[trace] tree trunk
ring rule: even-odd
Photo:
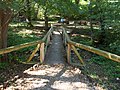
[[[91,37],[91,41],[93,44],[94,39],[93,41],[94,38],[93,37],[93,29],[92,18],[90,18],[90,25]],[[91,14],[90,13],[90,15],[91,15]]]
[[[91,36],[91,41],[93,45],[94,42],[93,33],[94,35],[93,30],[93,25],[91,15],[92,17],[92,12],[91,3],[88,7],[89,13],[89,18],[90,24],[90,28],[91,34],[90,32]]]
[[[75,0],[75,3],[78,5],[80,1],[81,0]]]
[[[0,49],[8,47],[7,46],[7,37],[8,25],[11,18],[11,13],[12,13],[10,9],[5,9],[7,10],[0,9]],[[7,54],[5,54],[1,57],[3,58],[0,58],[0,61],[6,61],[7,59]]]
[[[45,20],[45,30],[48,30],[48,17],[46,15]]]
[[[27,18],[28,26],[33,27],[32,23],[31,22],[31,5],[29,4],[31,4],[29,0],[26,0],[27,12]]]
[[[44,13],[45,25],[45,30],[46,30],[50,29],[48,27],[48,19],[47,12],[47,8]]]

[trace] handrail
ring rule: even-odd
[[[35,45],[39,44],[43,42],[42,40],[38,40],[38,41],[31,42],[18,45],[9,47],[4,49],[0,49],[0,54],[4,54],[14,51],[24,48]]]
[[[120,62],[120,56],[113,54],[109,52],[98,49],[93,47],[82,44],[71,41],[66,31],[65,32],[65,28],[63,28],[63,32],[65,36],[66,40],[68,44],[73,45],[77,47],[91,52],[99,55],[107,58],[117,62]]]
[[[40,44],[44,42],[46,42],[44,41],[48,38],[47,37],[52,30],[53,30],[53,26],[52,26],[45,36],[44,36],[42,40],[33,41],[33,42],[24,43],[22,44],[9,47],[8,48],[0,49],[0,54],[4,54],[14,51],[24,48],[35,45]]]
[[[47,33],[43,38],[42,40],[33,41],[33,42],[24,43],[22,44],[9,47],[8,48],[0,49],[0,54],[4,54],[9,53],[13,51],[14,51],[24,48],[35,45],[37,45],[37,46],[30,56],[27,61],[28,62],[31,61],[34,56],[34,55],[38,50],[40,47],[40,62],[42,63],[44,60],[45,55],[47,48],[48,45],[50,40],[46,40],[49,39],[54,29],[54,28],[52,25],[51,27]],[[27,62],[22,62],[20,62],[25,64]]]

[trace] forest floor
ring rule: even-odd
[[[6,64],[0,65],[1,67],[4,66],[6,67],[1,69],[0,70],[0,90],[4,89],[9,90],[49,90],[75,90],[119,90],[120,88],[120,64],[104,58],[83,50],[79,49],[78,50],[80,54],[83,58],[86,64],[86,66],[85,68],[73,66],[71,66],[65,63],[66,64],[57,64],[51,65],[47,64],[41,65],[37,64],[33,65],[25,65],[17,63],[10,64]],[[10,47],[12,43],[17,44],[18,44],[24,42],[27,42],[31,40],[39,40],[44,33],[43,29],[42,32],[38,30],[33,30],[33,31],[29,29],[24,33],[21,32],[17,29],[13,30],[15,31],[10,31],[10,38],[13,37],[17,36],[16,35],[21,39],[22,36],[22,41],[23,42],[21,42],[18,40],[15,41],[17,42],[10,42]],[[68,29],[72,29],[71,39],[79,43],[82,43],[87,45],[91,45],[90,38],[90,32],[88,28],[79,27],[77,28],[72,27]],[[75,58],[72,58],[74,63],[78,63],[78,61],[77,57],[73,54],[71,55]],[[26,53],[26,50],[25,50],[20,51],[28,54],[32,52],[28,52]],[[29,51],[33,49],[34,47],[26,49]],[[21,52],[16,52],[15,54],[13,53],[11,53],[15,55]],[[27,31],[32,31],[31,33],[28,34]],[[11,59],[16,59],[16,57],[12,57]],[[16,32],[14,36],[12,32]],[[18,55],[21,56],[21,54]],[[25,58],[20,58],[23,59]]]
[[[84,70],[82,70],[90,79],[95,84],[99,84],[103,87],[107,89],[105,90],[118,90],[120,89],[119,85],[120,87],[120,63],[116,62],[113,61],[97,55],[89,52],[82,49],[78,49],[80,48],[77,49],[84,61],[86,65]],[[88,26],[80,25],[82,26],[77,26],[76,28],[72,26],[73,27],[67,26],[69,27],[67,28],[72,30],[71,39],[76,42],[80,43],[94,47],[91,42],[91,34],[90,34],[91,32]],[[73,62],[78,63],[79,61],[75,54],[72,55],[73,59]],[[97,47],[97,48],[101,48],[102,47],[103,49],[107,48],[101,45],[99,46],[101,47]],[[94,30],[98,30],[98,26],[94,26]]]

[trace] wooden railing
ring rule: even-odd
[[[71,41],[65,29],[65,28],[62,27],[62,29],[63,41],[66,48],[67,54],[67,59],[68,63],[71,63],[71,48],[77,56],[83,66],[84,64],[84,62],[82,58],[79,54],[79,53],[76,48],[76,47],[92,52],[99,55],[115,61],[120,62],[120,56],[104,51],[90,46],[85,45]],[[52,33],[54,29],[53,25],[47,33],[42,40],[40,40],[32,42],[22,44],[14,46],[9,47],[4,49],[0,49],[0,54],[4,54],[9,53],[13,51],[14,51],[24,48],[32,46],[37,45],[37,46],[28,59],[27,62],[24,63],[26,63],[30,62],[34,56],[37,51],[40,50],[40,62],[42,63],[44,60],[45,54],[46,52],[51,39]]]
[[[15,51],[28,47],[32,46],[37,45],[37,46],[28,59],[27,62],[23,62],[26,63],[27,63],[31,61],[37,51],[40,49],[40,62],[42,63],[44,60],[45,54],[50,41],[50,38],[54,29],[54,27],[52,26],[45,36],[44,36],[42,40],[35,41],[31,42],[18,45],[9,47],[4,49],[0,49],[0,54],[4,54],[9,53],[13,51]]]
[[[77,47],[91,52],[99,55],[107,58],[117,62],[120,62],[120,56],[107,52],[93,47],[78,43],[71,41],[65,29],[65,28],[62,27],[63,33],[63,39],[65,46],[67,46],[66,50],[67,48],[67,59],[68,63],[71,63],[71,49],[73,49],[73,50],[78,57],[82,65],[84,65],[84,62],[78,52],[75,47]]]

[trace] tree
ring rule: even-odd
[[[15,1],[11,0],[5,0],[3,1],[4,0],[0,1],[0,49],[8,47],[7,46],[7,36],[8,26],[13,15],[13,12],[14,11],[18,11],[21,4],[19,3],[23,0],[13,0]],[[0,61],[4,61],[7,60],[7,54],[2,55],[2,58],[0,58]],[[13,11],[11,10],[13,9]]]
[[[11,0],[5,0],[5,1],[1,1],[0,3],[3,5],[5,5],[4,8],[2,6],[0,7],[0,50],[1,48],[6,48],[7,47],[7,30],[8,30],[9,21],[10,21],[12,15],[11,9],[8,7],[10,5],[11,2]],[[2,60],[3,61],[7,60],[7,55],[5,53],[2,58],[0,58],[0,61]],[[7,5],[8,5],[8,6]]]
[[[28,9],[26,11],[27,15],[26,13],[27,17],[28,25],[31,26],[33,26],[31,22],[31,6],[30,2],[31,4],[30,0],[26,0],[26,7],[27,5],[26,9]]]

